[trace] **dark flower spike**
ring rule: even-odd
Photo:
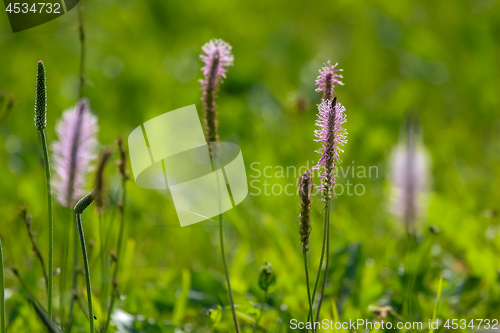
[[[321,157],[314,169],[325,168],[321,174],[322,182],[320,189],[323,195],[322,199],[323,201],[327,198],[335,198],[334,192],[335,180],[334,170],[336,165],[340,160],[339,153],[344,151],[341,147],[347,143],[347,132],[344,127],[346,120],[345,109],[334,97],[333,101],[327,100],[323,100],[318,109],[318,118],[315,124],[320,128],[314,132],[317,138],[315,141],[320,142],[323,146],[315,152],[321,153]]]
[[[309,237],[311,230],[310,211],[311,207],[311,203],[313,188],[313,184],[312,175],[310,170],[307,170],[300,176],[298,184],[301,208],[300,217],[300,227],[299,232],[300,232],[302,248],[303,252],[308,252]]]
[[[38,67],[36,85],[36,91],[35,114],[34,119],[35,125],[38,130],[41,130],[45,128],[47,123],[47,115],[46,117],[47,110],[47,106],[46,102],[47,100],[46,87],[45,68],[43,62],[40,60],[38,63]]]
[[[123,146],[123,138],[121,137],[116,140],[116,142],[119,150],[120,158],[118,162],[118,169],[124,180],[129,180],[130,176],[128,169],[127,162],[126,152]]]
[[[345,84],[338,79],[343,78],[343,76],[336,73],[344,70],[336,68],[338,63],[332,66],[329,60],[320,71],[319,69],[320,74],[317,78],[316,83],[318,85],[317,92],[322,91],[323,93],[322,100],[331,100],[334,96],[334,84],[344,85]]]
[[[95,187],[93,191],[93,196],[98,210],[103,208],[104,202],[103,196],[104,188],[104,170],[105,166],[111,155],[110,149],[106,148],[101,154],[98,167],[96,172],[95,181]]]
[[[96,190],[92,190],[91,192],[78,201],[74,208],[76,214],[82,214],[88,206],[89,207],[94,201],[94,191]]]

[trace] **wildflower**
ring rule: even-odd
[[[405,226],[409,229],[414,227],[418,217],[422,215],[422,198],[428,186],[428,159],[424,148],[416,139],[414,126],[410,119],[407,126],[404,140],[393,148],[391,163],[391,175],[393,187],[392,204],[392,212],[404,222]]]
[[[323,93],[322,100],[329,100],[333,99],[334,95],[334,84],[345,85],[339,79],[344,77],[340,74],[336,73],[344,70],[336,68],[338,63],[332,66],[329,60],[320,71],[319,69],[320,74],[317,78],[316,83],[318,85],[317,92],[322,91]]]
[[[206,64],[201,69],[205,78],[200,80],[202,87],[202,100],[205,116],[205,126],[207,141],[212,142],[218,142],[215,98],[216,99],[219,88],[219,85],[223,78],[226,78],[227,67],[233,65],[234,58],[231,52],[232,47],[227,43],[220,39],[212,39],[201,48],[205,54],[200,55],[201,60]]]
[[[347,143],[347,132],[343,126],[346,122],[345,109],[340,103],[336,102],[336,97],[332,101],[324,99],[318,108],[318,118],[315,124],[320,128],[314,132],[317,138],[315,141],[321,143],[322,147],[316,151],[322,155],[314,169],[320,169],[322,166],[325,170],[321,173],[322,181],[320,189],[323,195],[323,201],[327,198],[334,198],[334,189],[335,184],[334,169],[336,165],[340,160],[339,153],[344,151],[341,147]]]
[[[88,171],[88,166],[96,157],[94,150],[97,143],[96,137],[98,130],[97,117],[90,112],[88,100],[82,98],[76,106],[65,111],[56,126],[56,130],[59,140],[52,145],[54,156],[55,168],[57,176],[54,185],[58,200],[63,206],[70,207],[78,200],[83,193],[83,182],[84,176]]]
[[[312,175],[310,170],[306,170],[301,176],[298,183],[300,200],[301,200],[300,225],[300,233],[303,253],[308,251],[309,237],[311,230],[310,211],[313,186]]]
[[[51,180],[50,163],[47,143],[45,129],[47,122],[47,106],[46,102],[47,98],[45,78],[45,68],[43,62],[39,60],[37,67],[36,92],[35,112],[34,121],[36,127],[39,133],[43,154],[47,194],[48,218],[48,225],[49,231],[48,235],[49,239],[48,260],[48,299],[47,314],[50,319],[52,315],[53,277],[51,273],[53,270],[53,210],[52,189]]]

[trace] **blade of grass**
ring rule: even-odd
[[[1,317],[0,325],[0,329],[1,333],[5,333],[6,331],[5,309],[5,282],[4,275],[5,277],[4,270],[3,255],[1,238],[0,241],[0,319]]]
[[[47,329],[49,333],[63,333],[63,331],[57,327],[57,326],[51,319],[47,312],[30,296],[28,296],[29,301],[30,301],[34,308],[37,315],[37,316],[43,324]]]
[[[443,277],[441,275],[438,286],[437,298],[433,313],[432,321],[431,324],[435,322],[437,318],[440,302],[441,298],[443,281]],[[433,333],[434,332],[434,328],[431,327],[429,333]]]

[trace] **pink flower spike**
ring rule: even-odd
[[[214,78],[219,77],[226,78],[227,66],[233,66],[234,58],[231,52],[232,48],[231,45],[221,39],[212,39],[203,46],[202,50],[205,54],[200,55],[201,59],[205,64],[201,69],[205,78],[200,80],[200,81],[204,87],[208,82],[210,77]]]
[[[98,131],[97,117],[90,112],[89,104],[87,99],[81,99],[76,106],[63,112],[62,117],[56,125],[56,131],[58,136],[58,140],[52,144],[53,157],[56,176],[54,180],[54,187],[59,203],[66,207],[71,207],[77,201],[78,201],[83,193],[84,175],[89,172],[88,168],[90,163],[96,158],[95,149],[97,142],[96,136]]]
[[[347,143],[347,132],[344,126],[346,120],[345,109],[334,97],[333,101],[327,100],[323,100],[318,109],[318,118],[315,125],[320,128],[314,132],[317,138],[315,141],[321,143],[322,147],[315,152],[322,154],[317,164],[314,168],[319,170],[322,166],[325,170],[321,173],[322,183],[319,191],[323,193],[322,199],[331,198],[335,197],[334,193],[335,179],[334,170],[336,165],[340,160],[339,154],[344,151],[341,147]]]
[[[345,85],[339,79],[344,77],[340,74],[336,73],[344,70],[336,68],[338,63],[332,66],[329,60],[320,71],[319,69],[320,74],[317,78],[316,83],[319,87],[315,90],[318,92],[323,91],[323,99],[332,99],[334,96],[334,84]]]

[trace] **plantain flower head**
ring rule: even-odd
[[[343,151],[342,147],[347,143],[347,132],[344,126],[346,121],[345,108],[334,98],[332,101],[324,99],[318,107],[318,117],[316,121],[317,130],[315,130],[316,140],[323,146],[315,152],[322,154],[317,164],[314,168],[318,170],[324,168],[320,175],[322,179],[322,183],[320,186],[320,192],[322,192],[322,200],[335,197],[334,193],[335,179],[334,171],[336,164],[341,161],[339,154]]]
[[[232,48],[231,45],[221,39],[213,39],[203,45],[202,50],[205,53],[199,56],[205,65],[201,69],[205,78],[200,80],[203,86],[209,84],[210,79],[215,80],[219,78],[226,78],[227,68],[228,66],[232,66],[234,61],[234,57],[231,52]]]
[[[309,248],[309,238],[311,231],[311,223],[310,214],[312,197],[313,187],[313,183],[311,170],[306,170],[299,179],[298,185],[300,201],[301,208],[300,212],[300,216],[299,233],[301,238],[302,250],[303,252],[307,252]]]
[[[316,83],[318,85],[317,92],[323,92],[323,96],[322,99],[329,100],[333,99],[334,95],[334,84],[344,85],[345,84],[339,80],[344,77],[337,73],[344,70],[337,68],[338,63],[332,66],[329,60],[320,71],[319,69],[320,74],[317,78]]]
[[[82,98],[76,106],[64,111],[62,117],[56,125],[56,131],[59,139],[52,146],[54,161],[54,168],[56,175],[54,182],[54,188],[56,192],[57,198],[61,205],[68,207],[73,207],[74,202],[81,198],[83,192],[84,178],[89,172],[89,164],[96,158],[95,149],[97,145],[97,140],[96,138],[98,131],[97,117],[90,110],[88,100]]]
[[[393,187],[392,189],[391,208],[392,213],[398,217],[409,231],[414,231],[415,225],[419,217],[423,215],[424,198],[428,188],[429,180],[428,168],[429,160],[425,149],[416,136],[414,126],[409,120],[404,137],[393,149],[391,159],[391,179]]]
[[[218,142],[218,127],[216,105],[217,91],[218,93],[220,82],[226,77],[227,67],[233,65],[234,58],[231,52],[232,47],[227,43],[221,39],[212,39],[201,48],[204,54],[200,55],[201,60],[203,61],[204,65],[201,69],[203,73],[204,77],[200,82],[202,86],[202,94],[201,98],[203,106],[206,138],[208,142]]]
[[[36,128],[39,130],[45,129],[47,122],[47,98],[46,87],[45,68],[43,63],[41,60],[38,62],[37,69],[36,90],[35,113],[34,120]]]

